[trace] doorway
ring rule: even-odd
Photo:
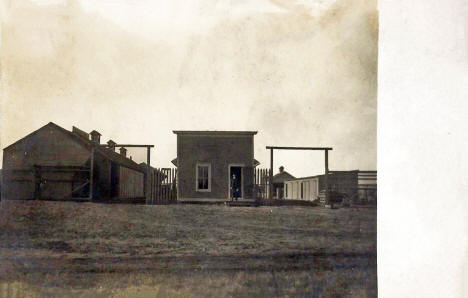
[[[231,199],[235,199],[242,198],[243,196],[242,171],[242,167],[240,166],[230,166],[230,170],[229,171],[230,175],[229,182],[229,198]]]
[[[111,198],[115,198],[119,197],[119,165],[113,162],[111,162],[110,173],[110,196]]]

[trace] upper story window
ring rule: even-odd
[[[211,191],[211,165],[208,163],[198,163],[196,169],[196,190],[199,191]]]

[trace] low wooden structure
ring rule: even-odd
[[[265,146],[267,147],[265,148],[270,150],[270,181],[273,181],[273,154],[274,150],[305,150],[320,151],[324,151],[325,155],[325,184],[328,185],[328,174],[329,170],[328,165],[328,151],[333,150],[333,148],[329,147],[296,147],[274,146]],[[327,186],[325,189],[326,204],[328,205],[329,203],[329,189]],[[273,183],[270,183],[270,190],[269,199],[273,199]]]
[[[318,198],[325,204],[325,199],[324,192],[328,183],[328,190],[344,194],[355,203],[376,202],[377,198],[377,171],[367,171],[353,170],[351,171],[330,171],[329,173],[328,182],[325,178],[325,174],[291,179],[284,182],[285,192],[285,198],[289,200],[315,200]]]
[[[312,201],[317,200],[319,193],[319,179],[316,175],[311,177],[296,178],[288,180],[284,182],[285,199],[290,200],[299,200]]]

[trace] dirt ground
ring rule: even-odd
[[[195,205],[180,205],[158,206],[31,201],[2,201],[0,211],[0,297],[68,297],[243,297],[303,296],[314,297],[377,297],[376,230],[376,208],[344,208],[333,210],[320,207],[238,207]]]

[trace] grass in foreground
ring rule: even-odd
[[[70,296],[93,297],[117,296],[128,297],[169,296],[197,297],[202,296],[224,297],[229,296],[377,296],[376,260],[376,210],[364,208],[331,210],[318,207],[275,207],[239,208],[220,206],[186,205],[157,206],[121,205],[63,202],[23,202],[7,201],[0,204],[0,295],[14,291],[40,296]]]

